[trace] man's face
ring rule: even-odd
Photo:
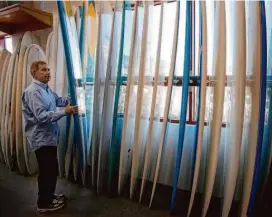
[[[38,69],[34,74],[34,78],[39,81],[46,84],[47,83],[49,82],[51,77],[50,76],[50,70],[47,65],[48,64],[40,64],[38,65]]]

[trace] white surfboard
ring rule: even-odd
[[[46,60],[50,69],[50,71],[51,77],[49,82],[48,83],[49,87],[54,91],[54,87],[55,77],[54,79],[55,75],[53,73],[54,70],[52,69],[54,68],[53,65],[54,53],[53,46],[54,42],[55,32],[51,32],[48,36],[47,38],[46,51]]]
[[[144,2],[144,14],[143,29],[142,33],[141,50],[141,56],[139,69],[138,86],[137,90],[136,109],[135,123],[134,134],[134,141],[132,155],[131,179],[130,182],[130,198],[131,200],[133,196],[136,183],[138,177],[139,167],[140,162],[139,161],[140,153],[139,148],[140,138],[140,127],[142,110],[143,92],[144,88],[145,72],[145,64],[147,35],[148,31],[147,28],[148,28],[149,6],[148,2]]]
[[[152,141],[153,133],[153,127],[155,119],[155,111],[157,95],[157,92],[159,80],[159,75],[161,51],[162,37],[163,20],[164,8],[164,4],[162,1],[160,13],[159,35],[157,47],[156,63],[155,68],[154,84],[153,89],[152,95],[151,110],[150,114],[151,114],[150,118],[150,122],[148,130],[148,136],[147,140],[146,147],[144,162],[144,166],[142,180],[140,194],[139,202],[141,202],[147,178],[147,174],[149,166],[150,161],[149,156],[150,158],[150,153]]]
[[[68,94],[68,84],[66,68],[66,62],[62,38],[60,26],[59,25],[57,37],[58,35],[57,52],[57,57],[56,61],[53,62],[53,68],[55,68],[55,91],[59,96],[66,97]],[[65,143],[69,140],[67,140],[66,123],[66,118],[63,118],[58,121],[59,122],[60,130],[60,135],[58,147],[58,153],[59,173],[59,177],[63,177],[65,169],[65,153],[67,149],[67,144]],[[65,108],[57,108],[57,110],[62,110]]]
[[[202,50],[201,48],[202,56],[202,64],[201,91],[201,100],[199,122],[198,141],[197,147],[196,158],[194,174],[190,199],[187,217],[189,217],[192,209],[196,191],[200,169],[201,157],[202,150],[203,144],[204,124],[205,118],[206,93],[207,81],[207,30],[206,9],[206,3],[204,2],[200,2],[198,3],[202,5]]]
[[[176,58],[177,52],[178,40],[179,20],[180,6],[180,2],[178,2],[176,7],[175,20],[175,25],[173,41],[171,57],[171,61],[169,75],[168,80],[166,97],[163,115],[162,131],[161,132],[158,148],[158,151],[156,163],[155,173],[153,181],[152,191],[149,206],[150,208],[151,206],[154,198],[156,187],[157,182],[159,177],[159,172],[161,160],[162,155],[163,147],[165,140],[166,132],[167,128],[168,116],[170,108],[171,97],[172,93],[173,79],[175,71]]]
[[[228,155],[228,169],[227,171],[224,189],[224,200],[223,204],[222,217],[228,217],[234,195],[239,168],[243,129],[244,115],[245,96],[246,74],[246,37],[245,32],[246,28],[245,17],[245,5],[243,1],[239,1],[235,2],[228,2],[226,5],[227,12],[232,11],[232,16],[229,20],[233,19],[229,28],[232,28],[233,33],[233,47],[232,51],[233,65],[233,72],[232,72],[234,84],[231,85],[233,90],[232,91],[234,96],[231,102],[230,136],[230,147]]]
[[[11,58],[11,54],[6,50],[4,50],[3,52],[2,50],[1,61],[1,66],[0,71],[1,69],[0,92],[0,98],[1,102],[0,107],[0,120],[2,120],[2,116],[3,112],[2,113],[4,102],[4,92],[5,88],[4,88],[6,76],[7,73],[6,73],[10,58]],[[0,143],[1,143],[0,147],[1,151],[1,162],[5,162],[4,154],[4,150],[2,147],[1,137],[0,139]],[[2,134],[1,133],[1,123],[0,126],[0,138]]]
[[[31,83],[33,79],[31,74],[30,72],[31,64],[35,61],[41,60],[46,61],[46,57],[44,52],[40,46],[34,44],[29,46],[28,47],[25,53],[24,60],[23,70],[22,81],[22,91],[28,87]],[[30,150],[30,146],[24,134],[24,129],[23,131],[23,138],[24,152],[26,165],[28,173],[31,175],[35,174],[38,170],[37,160],[34,152]],[[22,117],[23,121],[23,128],[24,126],[24,117]]]
[[[12,66],[9,72],[8,72],[10,77],[9,80],[8,85],[8,89],[6,101],[6,114],[5,127],[6,131],[5,136],[5,141],[7,161],[10,169],[13,169],[15,165],[13,159],[15,151],[15,120],[15,105],[16,91],[16,87],[18,67],[19,51],[21,43],[21,37],[18,41],[14,51],[12,63]]]
[[[216,171],[218,160],[219,148],[221,133],[222,122],[223,114],[225,82],[226,62],[226,37],[225,6],[225,1],[217,1],[219,2],[214,2],[215,6],[215,12],[214,45],[215,53],[214,57],[215,69],[215,75],[216,81],[214,93],[213,110],[213,114],[211,136],[211,141],[209,149],[209,154],[207,168],[206,178],[205,183],[204,204],[202,212],[202,217],[205,217],[209,206],[212,194],[215,179]]]
[[[60,96],[65,97],[68,93],[68,88],[66,72],[66,65],[62,38],[60,26],[58,24],[56,28],[57,32],[52,32],[48,37],[46,51],[46,56],[48,64],[51,70],[51,78],[49,84],[50,88]],[[66,140],[67,142],[66,135],[66,118],[63,118],[58,121],[60,128],[60,135],[58,147],[58,153],[59,173],[59,177],[63,178],[65,171],[64,167],[65,162]],[[57,108],[58,111],[65,109],[63,108]]]
[[[24,151],[23,140],[23,136],[22,117],[22,113],[21,98],[23,89],[22,88],[22,79],[17,79],[16,92],[16,107],[15,111],[16,123],[16,148],[17,162],[19,170],[20,173],[23,174],[27,172],[26,167]],[[23,37],[21,43],[18,66],[18,77],[22,78],[23,76],[23,70],[24,58],[27,47],[31,44],[39,44],[39,42],[37,38],[30,32],[26,32]]]
[[[245,1],[246,25],[246,48],[247,52],[246,56],[247,60],[246,59],[247,64],[246,67],[247,75],[251,75],[253,79],[250,87],[251,93],[251,114],[249,134],[250,139],[248,145],[245,156],[245,160],[243,189],[241,207],[240,217],[247,217],[247,210],[249,202],[252,184],[254,171],[256,152],[258,133],[259,106],[259,100],[260,96],[259,92],[260,88],[260,63],[261,59],[260,52],[260,15],[259,2],[253,1]]]
[[[108,156],[111,137],[112,131],[112,121],[113,117],[112,114],[113,110],[114,92],[112,86],[110,85],[110,81],[112,73],[116,71],[117,59],[112,57],[116,56],[118,44],[119,38],[118,33],[118,29],[120,21],[120,17],[119,20],[117,13],[119,13],[117,6],[117,2],[114,6],[113,19],[112,17],[109,48],[105,70],[104,90],[103,97],[101,128],[99,144],[98,158],[97,179],[97,192],[99,195],[101,188],[102,184],[104,181],[104,175],[106,171],[106,164]],[[103,63],[96,59],[96,64],[100,64],[102,66]],[[94,132],[94,124],[93,127],[93,135],[95,135]],[[93,115],[95,115],[95,110],[93,110]],[[102,70],[100,71],[104,73]],[[102,79],[102,77],[99,78]]]
[[[9,73],[12,67],[13,60],[12,55],[8,62],[6,70],[4,69],[6,74],[5,81],[4,79],[4,84],[3,89],[4,87],[3,94],[2,108],[1,121],[1,145],[4,158],[4,161],[7,167],[9,167],[9,164],[7,159],[6,146],[6,131],[5,120],[7,115],[6,114],[6,108],[7,110],[6,102],[7,104],[6,100],[8,93],[7,93],[8,88],[8,84],[10,79]]]
[[[101,48],[101,36],[100,38],[101,32],[102,19],[101,8],[102,2],[98,3],[96,3],[97,23],[97,38],[96,43],[97,41],[96,52],[96,58],[94,80],[93,110],[92,131],[91,140],[91,154],[90,159],[91,157],[92,175],[92,186],[94,186],[95,182],[96,166],[96,162],[97,147],[99,144],[99,135],[101,136],[103,134],[99,134],[99,128],[101,127],[101,131],[103,131],[99,119],[101,116],[100,117],[101,105],[100,99],[101,91],[101,84],[102,80],[101,78],[102,76],[100,72],[101,66],[100,62]]]
[[[129,173],[129,171],[131,164],[131,157],[129,161],[129,157],[130,149],[131,148],[127,143],[127,136],[126,134],[127,132],[129,108],[131,93],[133,90],[133,84],[134,78],[133,71],[134,51],[136,44],[135,46],[135,41],[137,26],[137,22],[138,6],[136,3],[135,6],[133,20],[133,26],[131,40],[130,55],[128,71],[127,80],[127,88],[125,97],[124,110],[124,117],[122,131],[122,138],[121,142],[120,159],[119,172],[118,187],[118,191],[119,195],[120,195],[124,185],[125,180]]]

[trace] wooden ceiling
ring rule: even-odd
[[[4,36],[17,34],[20,33],[27,31],[32,31],[49,28],[52,27],[53,23],[53,15],[50,13],[45,12],[22,4],[17,4],[3,8],[0,9],[0,38],[3,38]]]

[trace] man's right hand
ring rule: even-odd
[[[77,105],[75,106],[71,106],[70,103],[65,107],[65,113],[71,115],[71,114],[75,114],[78,113],[78,106]]]

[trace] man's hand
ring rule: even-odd
[[[69,101],[69,103],[65,108],[65,113],[71,115],[71,114],[75,114],[78,113],[78,106],[77,105],[75,106],[71,106],[70,103]]]

